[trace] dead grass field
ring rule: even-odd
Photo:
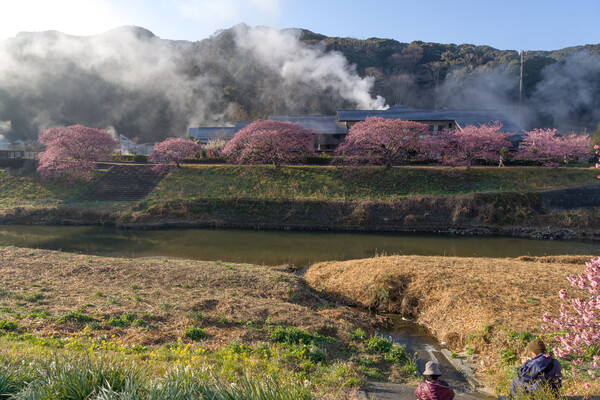
[[[480,372],[489,372],[483,378],[493,385],[493,374],[502,363],[502,350],[514,348],[519,360],[525,341],[518,342],[519,333],[526,332],[535,335],[541,334],[542,315],[546,312],[557,315],[560,303],[557,291],[569,286],[565,276],[582,271],[589,256],[523,257],[512,259],[467,258],[408,256],[394,256],[338,262],[326,262],[312,265],[304,276],[311,286],[328,296],[341,300],[347,304],[354,304],[369,308],[412,316],[420,323],[426,325],[441,342],[445,342],[450,349],[458,352],[469,348],[479,355]]]
[[[17,320],[20,326],[35,334],[65,336],[78,334],[85,330],[93,336],[114,336],[126,344],[150,346],[162,344],[184,338],[184,331],[191,327],[202,327],[208,334],[202,345],[207,349],[217,349],[235,340],[247,343],[258,342],[268,337],[270,331],[265,326],[290,325],[329,336],[343,335],[352,328],[360,327],[373,333],[370,318],[342,306],[342,312],[333,309],[310,290],[302,280],[282,267],[269,267],[246,264],[195,261],[169,258],[135,259],[123,259],[71,254],[52,251],[0,247],[0,319]]]

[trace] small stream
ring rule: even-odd
[[[440,364],[442,375],[441,379],[445,381],[457,392],[465,392],[474,396],[478,395],[464,376],[458,371],[454,367],[440,351],[443,347],[436,338],[432,336],[426,328],[396,314],[385,314],[385,316],[391,320],[391,328],[384,329],[380,331],[381,334],[392,339],[396,343],[401,344],[406,346],[408,354],[417,356],[417,365],[420,372],[425,371],[425,364],[429,361],[433,361]],[[481,398],[489,398],[482,395]]]

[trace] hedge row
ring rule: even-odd
[[[343,165],[344,156],[332,156],[326,154],[319,156],[306,156],[304,165],[331,165],[329,164]],[[147,163],[148,159],[147,155],[138,154],[136,155],[112,155],[113,161],[140,163]],[[227,157],[205,157],[201,158],[185,160],[187,164],[223,164],[227,163]],[[506,159],[503,163],[508,166],[542,166],[541,162],[530,159]],[[410,159],[408,165],[432,165],[439,164],[438,160],[432,159]],[[492,166],[497,165],[497,162],[492,162],[481,160],[476,164],[487,166]]]

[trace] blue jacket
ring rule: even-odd
[[[519,392],[526,392],[530,393],[534,391],[538,388],[545,385],[549,386],[553,391],[557,392],[561,386],[562,382],[561,366],[559,362],[548,354],[540,353],[534,358],[528,361],[519,368],[518,375],[519,377],[512,382],[511,395],[515,395]]]

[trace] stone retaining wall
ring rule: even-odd
[[[542,207],[546,212],[600,207],[600,184],[594,184],[567,188],[550,190],[541,192]]]

